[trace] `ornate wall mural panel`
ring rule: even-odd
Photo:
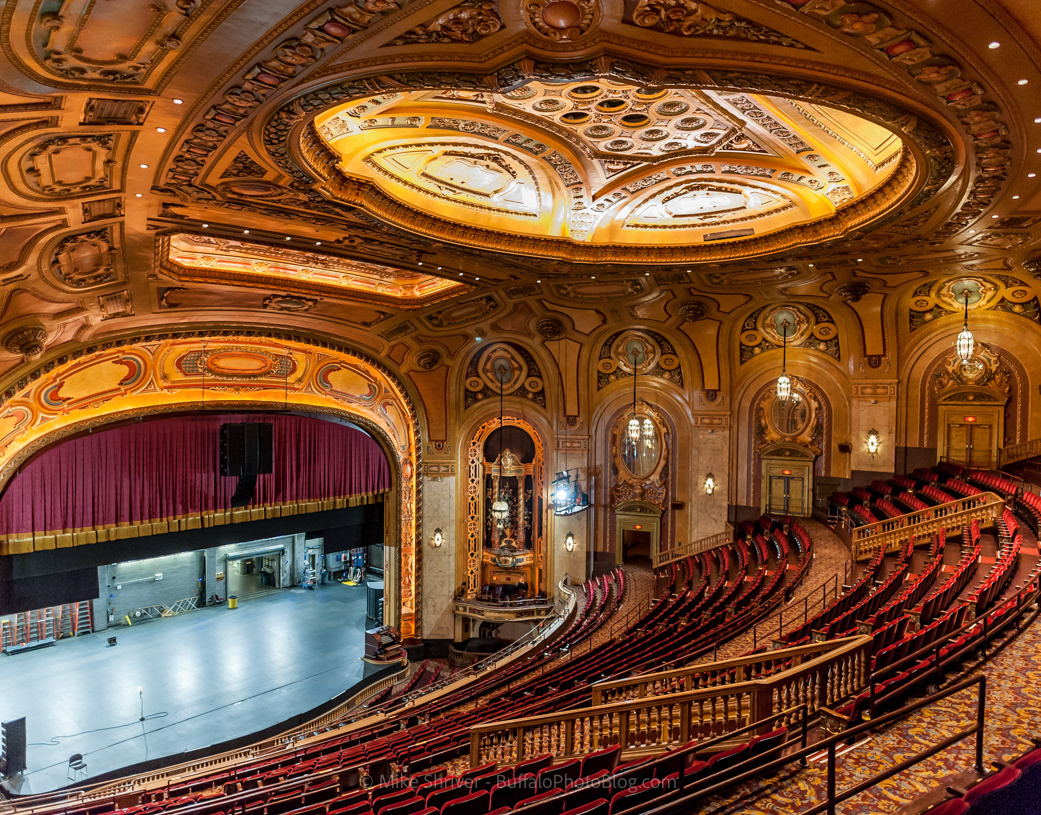
[[[537,363],[529,351],[514,343],[495,343],[481,349],[472,356],[467,367],[464,388],[463,405],[465,409],[485,400],[495,400],[499,397],[501,381],[503,395],[527,399],[545,409],[546,404],[544,378]]]
[[[682,367],[676,349],[666,338],[655,332],[634,329],[615,333],[607,338],[600,347],[597,364],[597,391],[621,379],[632,377],[634,373],[633,354],[636,359],[635,371],[639,376],[650,375],[682,388],[684,383]]]
[[[965,306],[965,298],[967,293],[969,311],[993,310],[1024,317],[1035,322],[1041,322],[1041,309],[1034,289],[1019,279],[1008,275],[976,276],[924,283],[915,289],[910,305],[908,318],[910,330],[916,331],[936,319],[951,315],[963,315]]]
[[[802,305],[787,304],[762,307],[751,314],[743,321],[740,339],[740,362],[746,363],[765,351],[782,348],[786,334],[788,348],[803,348],[826,354],[836,359],[842,358],[836,323],[833,317],[822,307],[809,303]]]

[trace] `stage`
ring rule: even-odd
[[[59,641],[55,646],[13,656],[0,656],[0,720],[27,717],[27,770],[6,785],[22,795],[51,791],[71,783],[67,778],[69,756],[83,753],[89,779],[143,762],[169,757],[257,733],[324,704],[348,690],[357,690],[380,669],[363,662],[367,588],[332,583],[313,590],[295,588],[245,600],[234,610],[219,606],[128,627],[120,626],[93,634]],[[142,707],[137,688],[142,687],[144,723],[140,721]],[[118,645],[107,647],[107,638],[116,635]]]

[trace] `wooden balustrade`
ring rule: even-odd
[[[862,637],[857,636],[815,643],[712,662],[696,664],[675,669],[593,684],[592,705],[598,705],[672,693],[678,693],[763,679],[800,666],[810,661],[834,652],[844,653],[860,644]]]
[[[973,520],[984,522],[1000,518],[1005,506],[1005,501],[992,492],[984,492],[907,514],[887,519],[854,529],[852,535],[852,555],[855,560],[870,560],[880,548],[890,552],[898,551],[911,536],[924,543],[942,529],[948,531],[959,529]]]
[[[821,707],[833,707],[864,688],[867,684],[872,636],[862,635],[838,640],[776,651],[770,654],[746,657],[623,680],[632,683],[636,695],[642,686],[646,695],[598,705],[595,701],[598,686],[602,698],[606,688],[620,683],[604,683],[594,686],[594,706],[471,727],[471,768],[492,761],[509,765],[533,756],[551,752],[557,759],[584,755],[607,746],[622,744],[624,760],[667,750],[695,738],[702,739],[723,735],[804,703],[810,716]],[[695,676],[700,672],[712,682],[724,678],[723,682],[680,692],[669,692],[674,685],[660,677],[681,674]],[[740,669],[750,678],[756,665],[776,669],[791,661],[792,665],[769,676],[730,682]]]
[[[1025,442],[1001,448],[999,452],[999,462],[1000,466],[1005,466],[1011,463],[1041,456],[1041,439],[1034,439]]]
[[[666,550],[656,553],[654,565],[656,569],[690,556],[702,553],[726,544],[732,541],[734,536],[734,532],[732,524],[728,524],[723,532]]]

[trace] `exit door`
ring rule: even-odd
[[[769,479],[769,490],[768,505],[770,514],[792,514],[793,510],[797,514],[801,514],[803,510],[804,480],[802,476],[788,475],[771,475]]]
[[[947,430],[946,457],[950,461],[967,466],[988,468],[994,465],[993,457],[994,451],[994,427],[990,424],[968,423],[949,423]]]

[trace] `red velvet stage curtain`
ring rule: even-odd
[[[332,422],[301,416],[246,414],[171,417],[144,421],[97,432],[56,444],[29,462],[10,482],[0,500],[0,535],[45,531],[76,530],[181,517],[228,509],[238,478],[219,476],[219,428],[223,422],[269,422],[273,423],[274,473],[258,476],[252,507],[324,500],[377,493],[391,488],[391,473],[386,457],[376,441],[361,431]]]

